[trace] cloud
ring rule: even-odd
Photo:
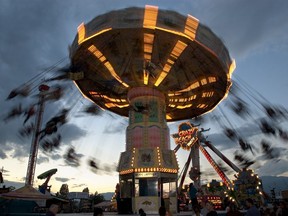
[[[44,163],[49,162],[49,158],[47,157],[40,156],[39,158],[38,156],[37,163],[38,164],[40,164]]]
[[[119,118],[118,120],[113,118],[112,121],[109,122],[105,127],[103,131],[103,133],[107,134],[111,134],[120,133],[120,134],[125,133],[126,128],[128,125],[127,121],[123,119],[122,121],[121,117],[117,117]]]
[[[58,160],[63,158],[63,156],[59,154],[54,154],[54,152],[51,156],[51,159],[54,160]]]
[[[287,1],[278,1],[278,3],[272,5],[270,1],[268,0],[261,1],[261,5],[257,1],[252,2],[247,0],[241,1],[234,1],[228,2],[224,0],[214,2],[209,2],[209,6],[207,8],[207,1],[204,1],[200,6],[204,13],[198,15],[201,23],[201,17],[205,17],[208,24],[216,34],[223,38],[232,53],[238,57],[249,55],[254,51],[261,50],[268,50],[267,47],[276,46],[279,48],[277,44],[283,43],[283,47],[287,47],[287,37],[288,23],[287,24],[288,15],[285,11],[288,6]],[[206,10],[202,9],[206,6]]]
[[[64,183],[69,181],[71,179],[67,178],[55,177],[56,180]]]
[[[72,188],[75,188],[86,187],[88,185],[81,183],[83,184],[74,184],[73,183]],[[83,188],[83,189],[84,189],[85,188]]]
[[[0,150],[0,158],[2,159],[6,159],[7,157],[7,156],[3,150],[1,148]]]
[[[63,130],[61,134],[62,134],[62,142],[67,145],[69,145],[74,141],[79,139],[83,137],[88,133],[80,127],[75,124],[71,123],[66,123],[68,124],[63,125]]]
[[[267,175],[268,172],[269,174],[270,175],[275,176],[279,176],[284,173],[287,172],[287,167],[288,161],[283,159],[284,160],[274,161],[268,161],[261,166],[257,171],[258,174],[261,175]]]

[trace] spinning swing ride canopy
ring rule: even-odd
[[[220,39],[207,27],[199,23],[197,19],[189,15],[185,16],[173,11],[160,10],[154,6],[147,6],[143,8],[128,8],[110,12],[99,16],[86,24],[82,23],[78,28],[78,34],[70,48],[70,56],[71,60],[70,73],[72,79],[83,94],[101,107],[123,116],[129,116],[129,103],[127,96],[129,90],[135,87],[145,87],[156,89],[165,95],[166,107],[166,121],[182,120],[199,116],[215,108],[227,94],[231,84],[231,75],[235,67],[235,63],[230,57],[227,49]]]

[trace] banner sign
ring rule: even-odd
[[[192,147],[197,140],[198,139],[197,136],[198,128],[193,126],[194,125],[189,122],[183,122],[185,123],[181,123],[178,127],[178,133],[174,134],[172,134],[172,138],[173,137],[176,144],[176,145],[180,145],[181,148],[188,150]]]

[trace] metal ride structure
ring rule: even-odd
[[[118,201],[118,212],[136,212],[141,207],[148,213],[157,213],[160,206],[163,205],[174,214],[177,210],[177,191],[178,166],[175,153],[170,146],[170,135],[167,122],[190,119],[204,114],[212,110],[227,96],[231,83],[231,76],[236,64],[230,57],[227,49],[220,39],[207,27],[203,25],[192,15],[185,16],[173,11],[160,10],[155,6],[147,6],[143,8],[129,8],[109,12],[95,18],[87,24],[82,23],[78,28],[78,33],[70,48],[70,75],[83,95],[101,108],[129,118],[129,124],[126,130],[126,151],[121,153],[118,167],[120,186],[120,193]]]
[[[201,188],[200,179],[201,175],[200,164],[200,158],[199,154],[201,150],[201,152],[219,176],[223,182],[226,188],[224,193],[227,197],[238,205],[245,205],[245,199],[249,198],[253,198],[259,204],[263,204],[263,194],[264,192],[262,186],[261,181],[257,175],[251,170],[246,168],[241,169],[231,161],[214,146],[211,142],[207,140],[203,134],[203,132],[208,131],[201,128],[200,130],[189,121],[181,123],[178,127],[178,133],[172,134],[176,145],[174,149],[175,153],[181,148],[190,152],[186,162],[183,168],[183,171],[179,177],[180,181],[178,188],[178,194],[181,195],[185,178],[186,178],[190,164],[192,165],[189,174],[190,179],[194,181],[194,184],[201,193]],[[225,172],[206,149],[207,147],[213,152],[232,169],[235,173],[236,180],[230,180],[228,176],[225,173]]]
[[[201,128],[200,130],[190,122],[184,122],[179,125],[178,129],[178,133],[171,135],[174,139],[176,146],[174,150],[176,152],[181,148],[190,151],[187,161],[183,169],[183,173],[178,189],[178,193],[181,190],[190,164],[192,161],[192,166],[189,173],[190,178],[194,181],[197,188],[201,188],[200,181],[200,173],[201,175],[200,166],[200,161],[199,152],[201,151],[202,153],[217,173],[221,178],[223,182],[228,188],[232,187],[232,183],[217,163],[211,156],[205,148],[206,146],[210,149],[218,156],[229,166],[237,173],[242,170],[232,162],[224,155],[209,141],[207,141],[202,132],[208,131]]]
[[[37,158],[39,145],[39,132],[42,122],[42,118],[44,110],[45,102],[45,98],[50,87],[46,85],[42,84],[43,85],[40,85],[38,89],[40,93],[39,94],[39,102],[37,113],[37,118],[35,118],[35,121],[36,129],[34,132],[30,150],[29,159],[28,163],[26,176],[25,185],[32,186],[33,186],[35,171]]]

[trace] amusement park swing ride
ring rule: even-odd
[[[192,167],[189,173],[191,179],[200,189],[200,169],[199,152],[201,151],[221,178],[227,188],[233,188],[233,184],[213,159],[206,149],[208,147],[233,169],[240,176],[245,174],[210,142],[206,140],[203,134],[206,130],[200,129],[189,122],[180,123],[178,133],[172,135],[176,144],[175,150],[171,150],[169,128],[166,122],[185,121],[199,117],[215,109],[228,94],[232,84],[232,73],[235,68],[235,61],[231,59],[228,50],[219,38],[208,28],[191,15],[185,16],[173,11],[160,10],[155,6],[147,6],[143,8],[128,8],[114,11],[98,16],[86,24],[82,23],[78,28],[78,33],[70,47],[70,66],[64,70],[60,76],[48,79],[45,81],[72,80],[84,97],[96,104],[91,112],[101,112],[98,110],[106,110],[121,116],[128,117],[129,121],[126,131],[126,150],[121,153],[117,170],[119,173],[118,212],[135,212],[142,207],[148,213],[157,213],[160,206],[164,205],[174,214],[177,210],[177,194],[180,193],[191,161]],[[39,140],[57,132],[57,128],[64,124],[70,109],[63,109],[60,113],[47,122],[44,129],[36,131],[32,145],[27,172],[26,184],[32,185],[34,176]],[[180,147],[190,151],[183,175],[178,185],[178,175],[179,169],[176,154]],[[39,86],[40,93],[47,90],[49,94],[42,97],[42,102],[61,98],[61,88],[50,88],[43,84]],[[70,148],[65,159],[76,167],[79,163],[75,150]],[[45,149],[51,151],[59,146],[61,136],[41,146]],[[284,113],[267,105],[264,109],[269,117],[274,117]],[[225,134],[232,139],[239,138],[233,129],[226,127]],[[272,133],[273,129],[263,121],[262,128],[263,133]],[[244,109],[243,103],[239,102],[234,105],[234,109],[240,114]],[[39,102],[37,129],[41,128],[41,102]],[[9,99],[26,92],[22,89],[10,93]],[[243,140],[238,141],[243,150],[249,149],[249,145]],[[21,113],[21,107],[17,107],[7,118]],[[249,162],[238,155],[238,160],[244,162],[249,168]],[[97,164],[90,160],[89,165],[97,169]],[[269,145],[266,144],[266,150],[269,151]]]

